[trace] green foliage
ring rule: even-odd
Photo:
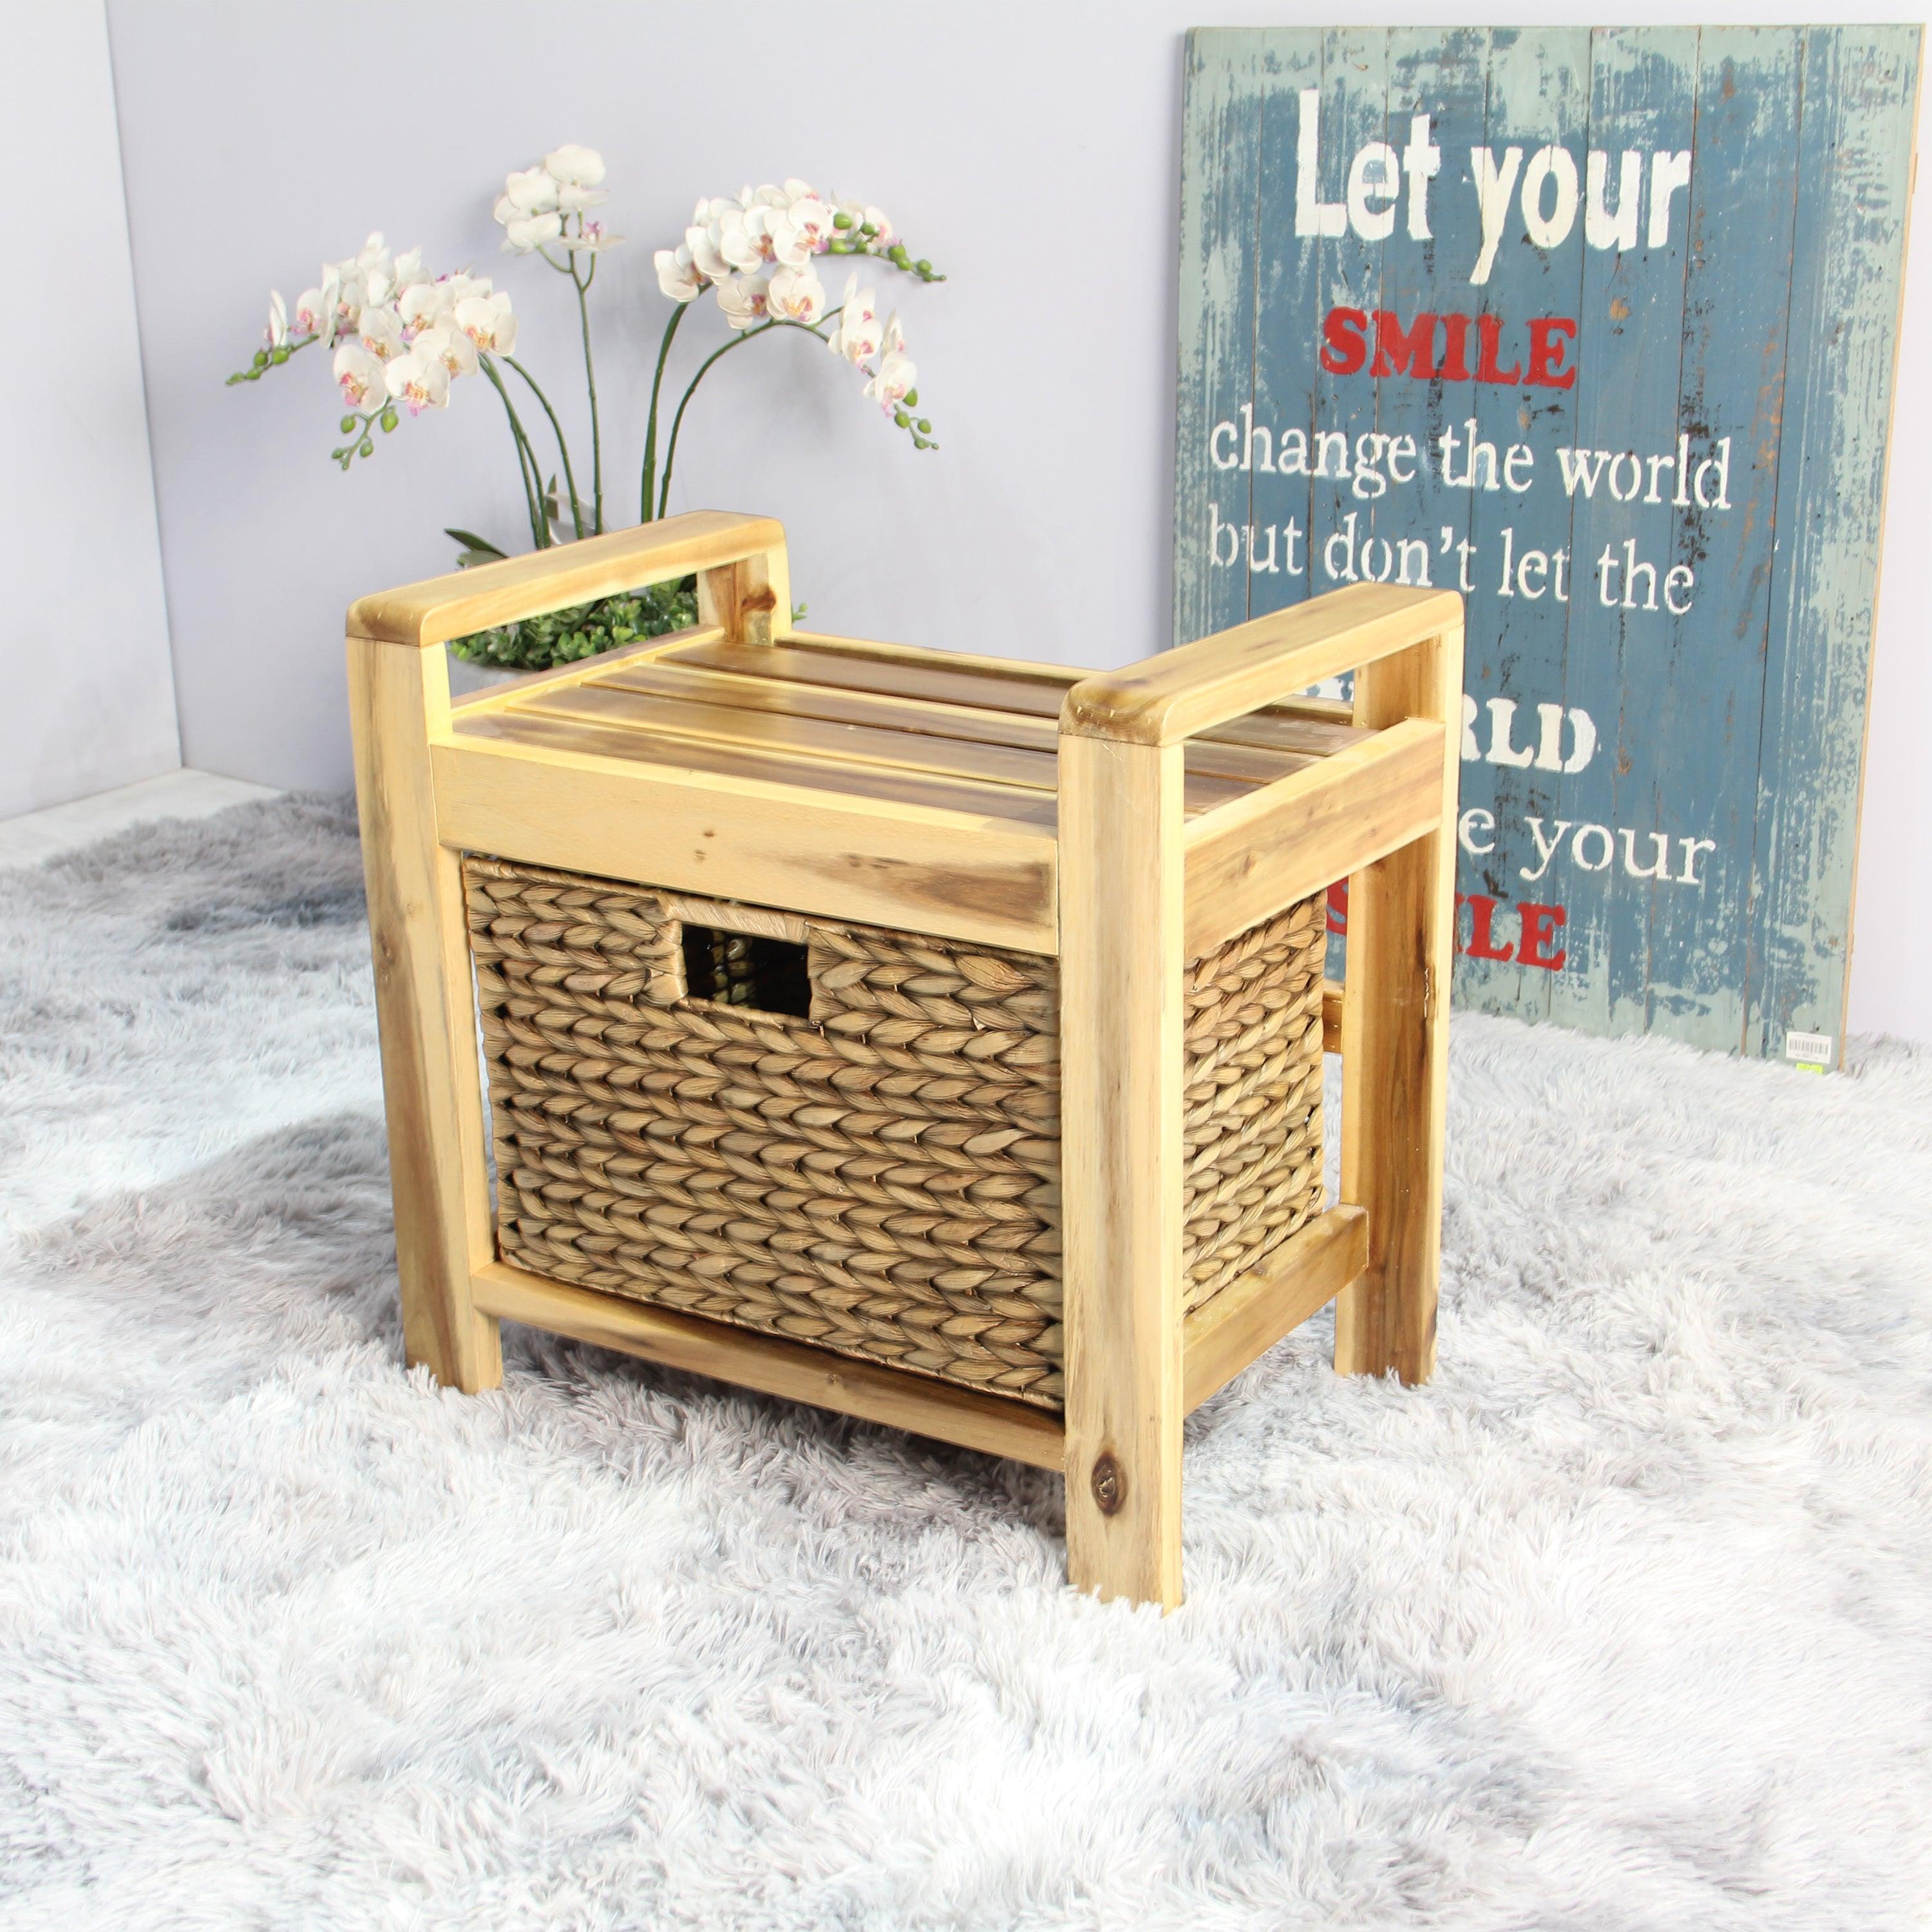
[[[622,593],[452,640],[450,648],[455,655],[473,662],[520,670],[537,670],[582,660],[605,651],[694,626],[697,622],[696,580],[694,576],[631,592]]]

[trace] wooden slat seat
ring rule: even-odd
[[[794,634],[781,645],[745,646],[714,632],[686,635],[566,678],[530,680],[455,710],[457,734],[729,777],[755,778],[861,798],[928,806],[1051,831],[1056,821],[1060,706],[1081,670]],[[1366,735],[1346,722],[1346,707],[1312,705],[1257,712],[1186,747],[1185,808],[1190,817],[1212,811],[1352,746]]]

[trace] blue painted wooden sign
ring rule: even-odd
[[[1841,1048],[1862,748],[1922,35],[1918,28],[1196,30],[1189,38],[1185,104],[1175,573],[1177,638],[1188,640],[1361,578],[1460,587],[1468,598],[1456,994],[1466,1004],[1610,1032],[1657,1030],[1706,1046],[1834,1064]]]

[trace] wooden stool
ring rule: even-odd
[[[408,1358],[466,1391],[499,1383],[505,1317],[759,1390],[1065,1472],[1070,1574],[1101,1595],[1179,1603],[1183,1417],[1296,1324],[1335,1300],[1336,1370],[1424,1380],[1433,1367],[1461,682],[1461,600],[1451,592],[1360,584],[1108,674],[794,632],[782,528],[767,519],[698,512],[362,599],[348,613],[350,680]],[[695,572],[700,627],[451,702],[444,642],[478,629]],[[1319,1178],[1322,1048],[1344,1057],[1341,1202],[1324,1210]],[[1348,880],[1346,991],[1321,982],[1324,893]],[[1353,707],[1294,694],[1352,670]]]

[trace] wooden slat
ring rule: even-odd
[[[770,772],[746,777],[672,769],[459,733],[431,746],[438,834],[445,845],[590,874],[1049,955],[1057,952],[1057,846],[1052,823],[1030,824],[776,782]]]
[[[458,724],[458,739],[488,739],[638,765],[669,772],[700,772],[745,778],[763,778],[828,796],[863,798],[911,805],[1051,830],[1056,818],[1052,796],[1010,785],[946,778],[900,768],[834,765],[820,758],[656,734],[629,727],[512,710]]]
[[[1150,745],[1174,744],[1345,671],[1355,670],[1461,623],[1462,603],[1456,592],[1359,583],[1317,597],[1117,671],[1085,678],[1068,694],[1061,721],[1066,732]]]
[[[1367,1215],[1360,1208],[1346,1206],[1330,1209],[1292,1237],[1270,1256],[1262,1270],[1238,1277],[1187,1317],[1184,1331],[1184,1406],[1191,1412],[1296,1327],[1318,1312],[1364,1273],[1368,1258]]]
[[[1181,1373],[1184,1114],[1180,752],[1071,738],[1063,749],[1061,951],[1062,1202],[1066,1363],[1066,1516],[1070,1574],[1077,1588],[1172,1608],[1180,1601]]]
[[[636,754],[659,763],[680,761],[681,746],[710,745],[751,750],[760,763],[795,759],[841,772],[861,766],[1050,794],[1058,790],[1058,752],[1041,752],[950,737],[667,698],[598,685],[538,692],[508,716],[584,722],[640,734]],[[1203,812],[1245,794],[1252,782],[1202,773],[1189,776],[1185,796],[1188,812]],[[1254,760],[1270,781],[1312,761],[1264,752],[1241,752],[1234,756]]]
[[[1231,935],[1438,826],[1442,822],[1444,725],[1433,718],[1404,719],[1339,755],[1198,818],[1186,828],[1186,956],[1198,958]]]
[[[591,680],[597,686],[791,718],[813,718],[986,745],[1009,746],[1058,757],[1058,724],[1049,717],[766,677],[754,673],[709,670],[681,664],[648,662],[626,664]],[[1190,740],[1186,752],[1190,775],[1209,775],[1266,783],[1289,774],[1312,758],[1344,748],[1362,735],[1352,728],[1312,721],[1262,718],[1253,738]],[[1276,748],[1272,742],[1276,734],[1288,742]]]
[[[350,609],[347,626],[350,634],[424,647],[543,613],[726,565],[742,558],[773,553],[767,575],[783,579],[784,537],[782,526],[773,519],[695,511],[644,526],[447,574],[360,598]]]
[[[533,692],[556,690],[596,680],[620,670],[633,673],[655,656],[687,644],[723,638],[724,632],[716,626],[695,626],[620,647],[592,658],[495,681],[452,700],[451,710],[454,714],[468,716],[508,707],[524,702]]]
[[[836,640],[795,633],[763,655],[727,643],[696,646],[666,655],[669,663],[797,682],[1010,712],[1058,721],[1066,691],[1093,674],[1073,668],[1044,665],[856,640]],[[1323,756],[1343,747],[1354,736],[1350,706],[1336,701],[1282,695],[1259,716],[1244,716],[1204,734],[1220,742],[1255,745]]]
[[[490,1313],[685,1371],[1052,1471],[1062,1468],[1064,1432],[1058,1418],[1041,1409],[824,1352],[802,1344],[554,1282],[496,1261],[476,1270],[478,1303]]]

